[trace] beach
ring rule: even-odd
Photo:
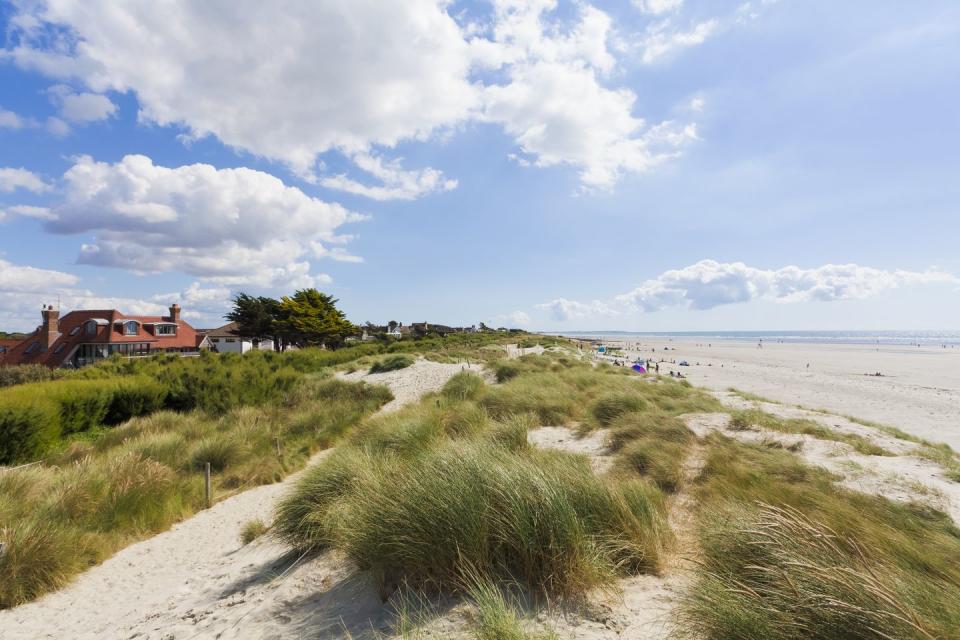
[[[708,342],[706,338],[628,337],[610,337],[603,344],[625,347],[621,358],[632,362],[637,356],[660,362],[660,373],[681,372],[692,384],[719,391],[733,388],[781,403],[828,411],[899,428],[913,435],[960,449],[960,349],[935,346],[787,343],[764,341],[761,349],[756,342],[725,340]],[[685,359],[691,366],[678,366]]]

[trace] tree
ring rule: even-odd
[[[275,323],[279,335],[287,340],[303,346],[317,345],[338,346],[349,336],[358,333],[358,328],[348,321],[343,312],[335,307],[338,300],[315,289],[311,288],[297,291],[292,297],[283,297],[278,304]]]
[[[279,349],[279,341],[277,340],[276,321],[278,310],[280,304],[277,300],[266,297],[256,297],[240,292],[233,300],[234,309],[226,315],[225,318],[238,324],[237,332],[240,336],[258,339],[269,337],[273,340],[275,349]]]
[[[390,320],[387,325],[388,331],[392,332],[397,327],[399,323],[398,322],[394,320]]]

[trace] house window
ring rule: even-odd
[[[55,349],[53,353],[58,354],[64,350],[65,344],[61,343]]]
[[[229,343],[234,343],[237,341],[233,338],[226,338],[226,342]]]
[[[221,342],[220,341],[220,339],[218,338],[212,338],[212,342],[217,343]]]
[[[88,320],[85,324],[85,331],[86,335],[96,335],[98,326],[96,321],[92,320]]]
[[[156,326],[156,335],[176,335],[176,325],[170,324],[160,324]]]
[[[74,336],[78,334],[80,332],[81,328],[82,327],[77,326],[72,329],[69,333],[70,336]]]
[[[134,321],[129,321],[124,323],[123,328],[124,335],[137,335],[138,331],[138,323]]]
[[[31,354],[35,352],[39,347],[39,342],[33,342],[33,343],[29,345],[25,352],[27,354]]]

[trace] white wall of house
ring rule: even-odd
[[[272,340],[268,339],[261,340],[258,345],[254,345],[253,341],[249,338],[233,337],[211,337],[209,340],[219,353],[245,353],[252,350],[257,350],[272,351],[274,347]]]

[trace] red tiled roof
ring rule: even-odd
[[[25,338],[9,348],[2,361],[4,365],[25,364],[42,364],[52,367],[59,367],[70,357],[80,344],[149,343],[152,350],[196,348],[199,342],[195,329],[180,318],[175,335],[157,335],[155,326],[144,326],[153,323],[170,323],[172,318],[161,316],[140,316],[126,315],[116,310],[81,310],[69,312],[59,319],[59,334],[47,349],[42,325]],[[131,320],[139,322],[137,335],[125,336],[122,323]],[[83,324],[89,320],[104,320],[94,335],[88,335]]]

